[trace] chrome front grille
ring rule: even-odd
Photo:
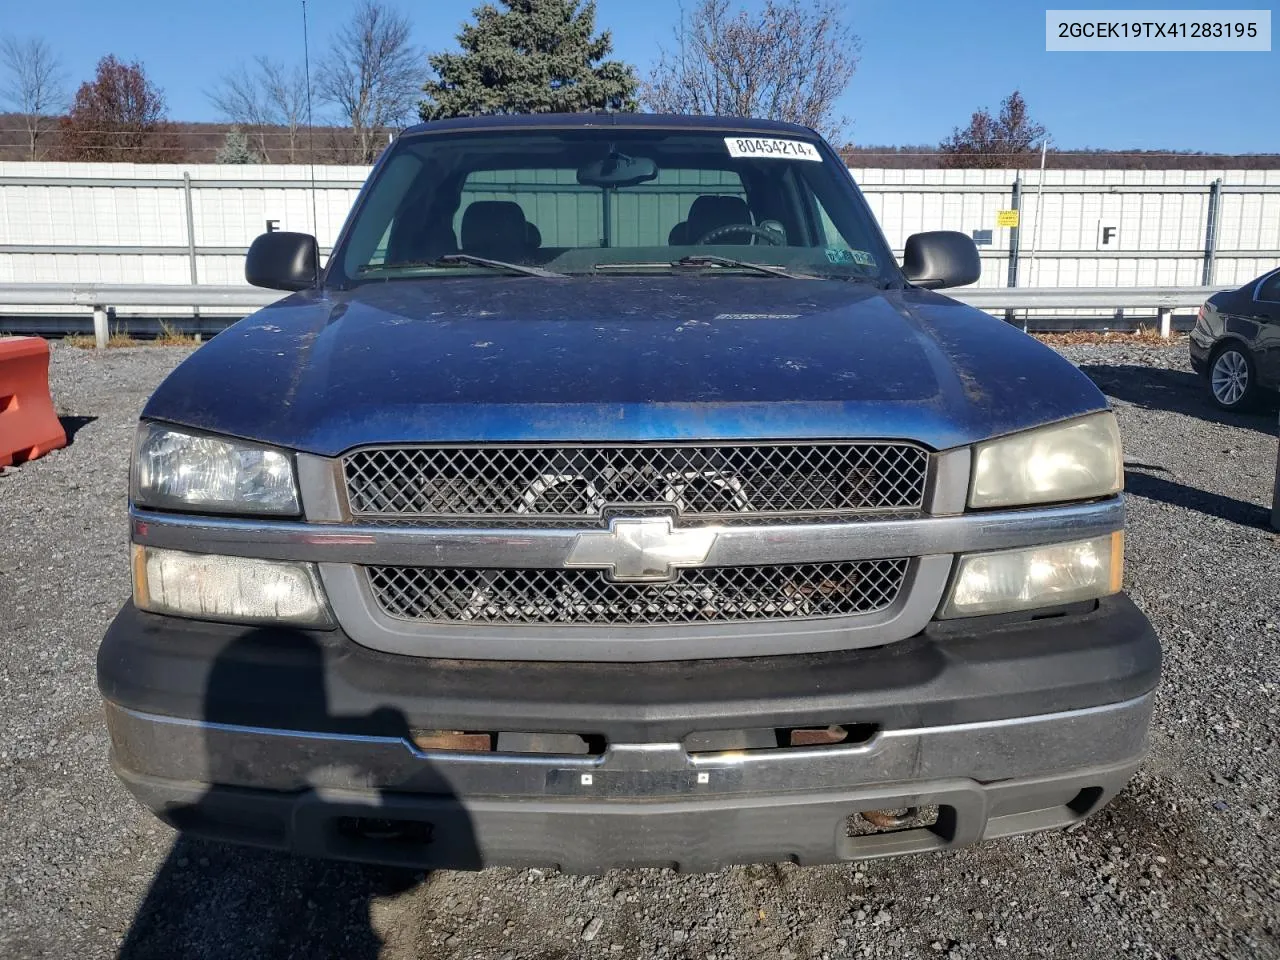
[[[871,442],[780,444],[688,444],[584,446],[515,445],[378,447],[354,451],[342,458],[348,505],[354,521],[381,523],[407,520],[448,524],[481,521],[502,525],[601,526],[617,507],[634,516],[637,508],[658,506],[692,522],[733,522],[917,511],[922,509],[930,454],[922,448],[906,442]]]
[[[415,622],[507,625],[572,624],[603,625],[651,625],[824,618],[868,614],[889,608],[901,592],[909,562],[906,558],[865,561],[680,569],[669,583],[626,583],[610,581],[602,571],[590,569],[498,569],[384,566],[366,567],[369,586],[381,611],[392,618]]]

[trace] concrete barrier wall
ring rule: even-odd
[[[997,211],[1019,207],[1017,285],[1112,287],[1241,283],[1280,263],[1280,171],[1048,171],[1041,191],[1038,170],[892,170],[871,168],[851,170],[897,252],[909,234],[929,229],[991,230],[990,243],[981,246],[984,268],[980,286],[1007,286],[1015,230],[997,225]],[[243,283],[243,251],[271,220],[281,229],[315,232],[327,253],[369,169],[337,165],[315,168],[316,191],[310,189],[311,168],[304,165],[157,165],[0,162],[0,282]],[[1204,274],[1210,219],[1217,248],[1208,277]],[[538,217],[557,216],[544,194],[532,203]],[[543,232],[554,233],[556,224],[538,223]]]
[[[992,230],[992,245],[980,247],[985,264],[980,286],[1006,286],[1013,230],[996,226],[996,211],[1014,207],[1014,182],[1019,180],[1018,285],[1112,287],[1242,283],[1280,263],[1280,170],[1191,171],[1181,170],[1048,170],[1041,189],[1038,171],[856,169],[852,171],[896,251],[911,233],[928,229]],[[1203,276],[1210,207],[1215,204],[1216,251],[1210,276]]]

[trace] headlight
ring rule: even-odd
[[[315,566],[308,563],[198,554],[136,545],[132,546],[134,602],[139,609],[162,614],[214,620],[329,627],[332,623]]]
[[[1119,434],[1114,413],[1105,412],[979,444],[975,449],[969,506],[977,508],[1009,506],[1088,499],[1115,494],[1123,488],[1123,464]]]
[[[947,618],[999,613],[1070,603],[1108,595],[1121,590],[1123,574],[1123,532],[1088,540],[964,556],[960,558],[952,590],[939,616]]]
[[[156,423],[140,424],[133,474],[133,499],[138,505],[164,509],[181,509],[228,513],[259,513],[296,516],[300,511],[291,456],[285,452],[249,442],[214,437]]]

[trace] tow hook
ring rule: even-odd
[[[885,829],[903,827],[919,816],[919,807],[909,807],[901,814],[896,814],[883,811],[862,811],[859,816],[878,828]]]

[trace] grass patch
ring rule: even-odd
[[[155,344],[162,346],[194,346],[200,343],[195,335],[183,333],[175,327],[162,319],[160,333],[154,341]]]
[[[111,331],[107,344],[107,348],[123,348],[145,346],[195,347],[201,342],[196,335],[185,334],[169,323],[161,321],[159,334],[154,339],[146,340],[136,339],[120,325]],[[96,340],[93,334],[75,334],[64,337],[62,343],[72,347],[82,349],[95,349]]]
[[[107,348],[124,348],[142,345],[146,342],[137,340],[125,331],[118,330],[110,334],[107,344]],[[94,349],[97,341],[93,335],[77,335],[65,336],[62,343],[76,348],[85,349]]]
[[[1171,346],[1185,339],[1186,335],[1176,332],[1169,338],[1160,337],[1158,329],[1141,326],[1136,331],[1130,332],[1108,331],[1072,331],[1037,333],[1032,334],[1037,340],[1052,346],[1114,344],[1131,344],[1161,346]]]

